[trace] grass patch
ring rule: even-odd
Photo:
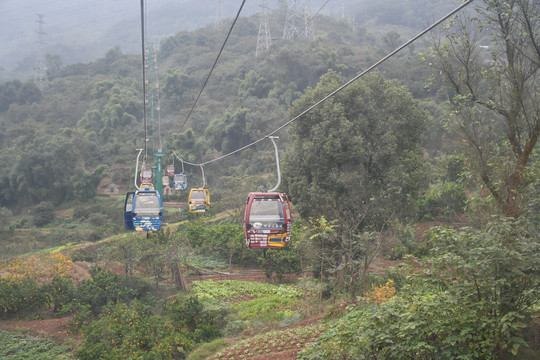
[[[263,322],[276,322],[292,316],[295,312],[290,309],[296,307],[298,300],[295,298],[284,298],[278,295],[273,295],[259,298],[244,302],[233,304],[233,309],[237,311],[240,319],[250,321],[256,319],[258,319]]]
[[[186,360],[201,360],[206,359],[210,356],[216,353],[219,349],[223,348],[228,345],[227,340],[220,338],[208,343],[203,344],[191,353],[189,355]]]
[[[277,295],[283,298],[288,298],[292,299],[300,297],[304,293],[296,287],[287,285],[276,285],[264,283],[244,281],[228,280],[215,281],[209,280],[207,281],[197,281],[193,282],[193,290],[197,296],[204,298],[209,298],[226,301],[232,303],[240,301],[245,301],[262,297]]]

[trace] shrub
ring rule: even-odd
[[[366,299],[376,304],[380,304],[387,301],[395,296],[396,291],[393,280],[388,280],[385,285],[379,285],[377,286],[373,283],[372,288],[365,296]]]
[[[32,213],[32,223],[34,226],[41,227],[46,225],[52,222],[55,218],[54,209],[54,205],[49,202],[43,202],[36,205]]]
[[[191,333],[193,337],[193,341],[197,343],[201,343],[210,341],[221,336],[221,330],[215,325],[224,314],[219,311],[210,311],[204,308],[204,304],[195,297],[190,297],[186,299],[176,299],[167,304],[167,312],[175,329],[179,330],[184,329]]]
[[[444,227],[434,228],[427,233],[432,246],[430,256],[418,266],[400,295],[378,305],[366,305],[357,307],[340,319],[311,347],[301,354],[301,359],[428,359],[498,359],[514,357],[526,343],[522,336],[522,330],[531,320],[531,315],[540,299],[540,245],[538,229],[526,220],[511,220],[503,218],[496,218],[480,231],[466,228],[459,231]]]
[[[418,201],[419,216],[424,217],[436,217],[441,215],[446,216],[451,216],[458,213],[462,213],[466,203],[467,198],[462,184],[450,182],[444,182],[438,186],[434,187]]]
[[[38,284],[33,280],[26,278],[12,280],[0,279],[0,318],[8,318],[14,315],[28,313],[42,308],[45,304],[45,297]]]
[[[75,354],[80,360],[107,359],[184,359],[186,355],[193,347],[193,342],[189,333],[185,330],[175,330],[166,325],[164,318],[152,314],[150,307],[138,301],[134,301],[130,304],[118,303],[107,307],[99,319],[83,326],[84,346]]]
[[[138,292],[136,288],[130,287],[126,278],[112,273],[99,267],[94,265],[90,270],[91,278],[87,280],[82,281],[77,288],[76,295],[76,301],[79,306],[89,305],[92,313],[95,316],[101,312],[102,308],[109,304],[114,304],[120,302],[127,302],[144,295]]]
[[[280,282],[284,275],[293,273],[298,274],[301,272],[300,264],[299,253],[290,246],[285,246],[284,248],[275,250],[270,249],[270,250],[260,254],[258,258],[259,266],[264,271],[267,278],[271,278],[274,274]]]
[[[53,278],[50,284],[44,287],[47,299],[48,306],[53,308],[54,312],[58,312],[61,313],[64,307],[72,302],[75,296],[75,289],[71,281],[71,280],[57,276]]]

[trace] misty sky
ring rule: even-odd
[[[44,15],[45,53],[63,53],[64,62],[89,61],[102,56],[117,44],[123,52],[131,53],[140,49],[140,0],[0,0],[0,69],[10,71],[23,61],[29,62],[31,57],[35,58],[38,50],[38,14]],[[217,0],[145,0],[147,19],[147,39],[158,42],[165,36],[172,35],[182,30],[192,30],[203,21],[206,24],[215,22],[217,18]],[[241,0],[223,0],[223,17],[233,17],[241,4]],[[198,20],[197,24],[189,22],[190,17]],[[246,10],[252,13],[258,9],[253,6],[251,12],[246,5]]]

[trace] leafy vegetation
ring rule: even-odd
[[[469,229],[460,232],[444,227],[432,229],[428,237],[433,247],[427,257],[410,269],[411,278],[397,295],[376,305],[368,303],[359,304],[343,317],[336,321],[314,346],[305,350],[301,359],[345,359],[354,358],[377,359],[393,358],[408,359],[428,359],[440,356],[444,358],[497,359],[512,355],[516,356],[527,344],[520,335],[539,299],[540,283],[537,276],[536,264],[540,249],[538,241],[537,228],[529,229],[522,224],[502,219],[494,219],[488,226],[486,232]],[[373,294],[368,294],[367,299],[373,298]]]
[[[324,330],[324,326],[320,325],[314,325],[310,326],[300,327],[279,331],[270,331],[264,334],[252,337],[238,342],[221,350],[208,359],[226,359],[231,360],[248,359],[271,354],[278,354],[285,351],[302,348],[305,344],[318,335]]]
[[[55,341],[21,333],[12,333],[0,330],[0,357],[16,360],[36,360],[48,358],[49,359],[76,359],[72,354],[72,347],[65,345],[59,345],[55,343]]]

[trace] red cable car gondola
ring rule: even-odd
[[[153,181],[152,176],[152,169],[150,168],[143,168],[141,171],[140,176],[140,180],[141,184],[152,184]]]
[[[175,174],[175,169],[174,164],[170,164],[166,166],[166,175],[170,177],[173,177]]]
[[[292,220],[291,215],[290,204],[286,193],[268,192],[266,193],[250,193],[246,202],[244,211],[243,228],[245,237],[246,245],[251,248],[280,248],[284,247],[286,243],[290,241]]]

